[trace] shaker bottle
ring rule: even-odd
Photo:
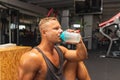
[[[81,35],[80,37],[80,33],[69,32],[67,31],[63,31],[60,36],[60,39],[61,37],[62,41],[72,43],[79,43]]]

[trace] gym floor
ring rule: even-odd
[[[103,58],[99,56],[107,53],[105,52],[107,51],[99,50],[91,50],[93,51],[88,51],[89,57],[86,61],[85,59],[85,63],[91,78],[91,80],[120,80],[120,58]]]

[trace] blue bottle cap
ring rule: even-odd
[[[64,41],[65,41],[65,38],[64,33],[63,31],[60,35],[61,40]]]

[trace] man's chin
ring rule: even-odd
[[[63,41],[61,40],[60,40],[56,43],[61,43]]]

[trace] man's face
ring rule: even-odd
[[[62,31],[61,26],[58,21],[53,20],[47,23],[47,25],[48,29],[47,27],[46,36],[47,38],[50,42],[57,43],[61,42],[60,35]]]

